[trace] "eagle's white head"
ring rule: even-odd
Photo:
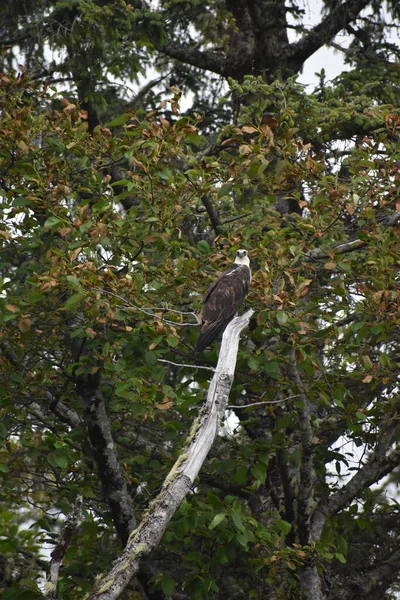
[[[244,265],[250,267],[250,262],[247,250],[243,249],[239,249],[236,253],[235,264]]]

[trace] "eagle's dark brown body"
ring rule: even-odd
[[[220,332],[224,330],[228,323],[232,320],[247,294],[251,283],[251,273],[249,265],[249,259],[246,250],[238,250],[235,262],[218,277],[207,290],[203,299],[203,306],[199,316],[201,327],[201,331],[196,346],[196,351],[202,351],[211,344]]]

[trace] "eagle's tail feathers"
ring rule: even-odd
[[[199,336],[196,344],[195,351],[201,352],[210,345],[221,331],[223,331],[229,322],[229,320],[224,320],[222,321],[216,321],[205,325],[202,329]]]

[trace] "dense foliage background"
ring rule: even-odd
[[[125,591],[125,598],[167,599],[394,599],[399,585],[400,533],[398,499],[399,256],[400,180],[399,50],[392,33],[399,30],[400,4],[357,0],[324,3],[320,22],[311,29],[301,1],[255,0],[139,2],[7,0],[1,18],[0,135],[1,235],[0,358],[0,587],[3,598],[40,598],[50,563],[49,551],[60,539],[60,530],[80,495],[83,499],[83,518],[66,546],[59,578],[59,598],[76,599],[91,591],[97,574],[109,568],[158,491],[177,457],[205,396],[210,373],[195,367],[215,364],[219,345],[196,357],[193,352],[197,331],[195,315],[205,288],[243,246],[250,251],[254,277],[246,304],[257,311],[240,349],[228,423],[205,464],[195,488],[180,507],[156,552],[144,561],[137,580]],[[321,72],[319,86],[311,94],[295,79],[305,60],[326,43],[343,52],[350,70],[329,84]],[[180,110],[181,95],[191,91],[194,105],[185,114]],[[336,34],[345,31],[352,37],[348,47],[339,49]],[[130,91],[143,73],[148,79],[137,94]]]

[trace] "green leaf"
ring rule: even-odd
[[[288,314],[284,311],[280,310],[277,310],[276,315],[276,316],[278,322],[281,326],[286,325],[289,319],[289,318]]]
[[[259,360],[257,357],[253,356],[251,356],[248,361],[248,364],[251,370],[256,371],[260,370],[259,369]]]
[[[68,298],[64,305],[65,309],[68,310],[75,309],[78,304],[80,303],[84,296],[84,292],[80,292],[72,295]]]
[[[278,527],[285,535],[289,533],[290,532],[292,527],[290,523],[282,519],[278,519],[276,523],[276,524]]]
[[[19,584],[15,584],[11,586],[13,587],[8,588],[2,592],[2,600],[38,600],[42,597],[37,590],[36,592],[27,589],[26,587],[18,585]]]
[[[197,243],[197,247],[199,251],[203,254],[209,254],[211,250],[210,246],[207,241],[203,240],[201,240]]]
[[[237,469],[235,475],[235,480],[238,485],[243,485],[247,482],[248,471],[247,467],[243,466]]]
[[[116,117],[109,122],[108,122],[107,126],[112,127],[110,126],[115,126],[122,125],[129,121],[131,117],[132,116],[127,114],[123,114]]]
[[[169,346],[173,347],[177,347],[180,341],[178,338],[172,335],[168,335],[167,338],[167,342]]]
[[[57,466],[64,469],[68,467],[69,463],[69,460],[68,455],[62,452],[57,452],[54,457],[54,461]]]
[[[76,277],[71,275],[69,275],[66,277],[67,281],[68,281],[71,283],[72,287],[76,287],[81,288],[81,284],[80,280]]]
[[[223,521],[224,521],[226,517],[226,513],[217,513],[219,514],[215,515],[213,519],[208,528],[209,530],[213,530],[216,527]]]
[[[357,411],[356,414],[357,419],[364,422],[368,420],[368,416],[364,413],[360,411]]]
[[[338,552],[336,552],[334,556],[340,562],[344,564],[346,563],[346,559],[344,555],[342,553]]]
[[[232,512],[230,516],[236,527],[240,532],[244,532],[245,531],[245,527],[240,516],[237,512]]]
[[[272,376],[279,375],[280,373],[279,363],[276,361],[267,361],[263,366],[263,371]]]
[[[224,197],[225,196],[229,196],[230,192],[232,188],[232,184],[228,183],[229,184],[223,184],[218,190],[218,198]]]
[[[205,142],[205,138],[201,136],[196,133],[189,133],[187,137],[188,141],[197,147],[198,147],[204,144]]]
[[[259,481],[262,485],[265,481],[267,472],[266,465],[265,465],[261,463],[258,463],[251,468],[251,472],[255,479]]]
[[[64,224],[64,221],[58,217],[54,216],[51,216],[45,221],[44,226],[46,228],[57,228]]]
[[[161,587],[164,594],[168,597],[172,596],[175,590],[176,584],[175,580],[172,577],[168,576],[164,576],[161,581]]]
[[[344,537],[338,534],[337,533],[336,540],[336,544],[339,551],[342,555],[346,556],[348,551],[348,546],[347,542]]]

